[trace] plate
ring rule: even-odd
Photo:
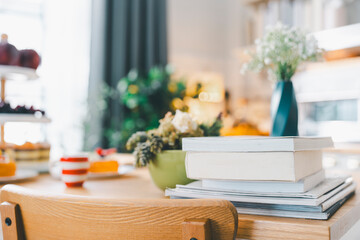
[[[41,116],[39,117],[34,114],[27,114],[9,113],[0,113],[0,123],[13,122],[23,122],[42,123],[50,123],[51,121],[52,120],[44,116]]]
[[[17,167],[17,169],[22,170],[30,170],[42,173],[48,173],[49,171],[49,161],[27,161],[29,162],[23,161],[21,161],[16,163]]]
[[[33,170],[17,169],[16,172],[15,176],[7,177],[0,177],[0,183],[10,183],[19,181],[28,180],[34,178],[38,176],[38,172]]]
[[[120,176],[131,172],[135,169],[135,167],[131,165],[120,165],[118,171],[119,172],[103,173],[89,173],[88,175],[89,179],[105,178],[114,177]]]
[[[132,165],[120,165],[118,169],[118,172],[106,173],[89,173],[88,175],[89,179],[109,178],[114,177],[118,177],[126,174],[131,172],[136,168]],[[54,161],[50,163],[50,175],[56,179],[61,179],[61,167],[59,163],[61,163],[58,161]]]
[[[4,65],[0,65],[0,75],[5,76],[6,79],[9,80],[34,80],[38,78],[39,77],[36,73],[36,70],[29,68],[16,66]]]

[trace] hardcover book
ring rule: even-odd
[[[258,136],[254,137],[235,136],[233,137],[198,137],[182,138],[182,147],[183,151],[217,152],[248,152],[291,151],[320,150],[324,148],[330,148],[334,146],[331,137],[262,137]]]

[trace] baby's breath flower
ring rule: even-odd
[[[265,64],[267,65],[271,64],[271,59],[269,58],[265,58],[264,61]]]
[[[271,73],[275,75],[278,81],[290,81],[292,76],[295,72],[299,64],[306,61],[315,61],[320,57],[322,50],[318,48],[317,41],[313,35],[309,35],[305,32],[295,27],[291,27],[283,25],[278,22],[275,26],[266,28],[266,32],[262,39],[255,39],[255,53],[252,54],[252,59],[250,62],[243,66],[242,71],[249,70],[260,71],[264,69],[269,69]]]

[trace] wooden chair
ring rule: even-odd
[[[34,239],[38,240],[47,239],[84,239],[88,240],[97,239],[103,239],[152,240],[150,239],[163,240],[177,239],[188,240],[220,240],[235,239],[237,227],[237,213],[235,208],[230,202],[223,200],[171,200],[167,199],[153,200],[139,200],[104,199],[70,195],[58,195],[41,193],[25,188],[13,185],[6,185],[1,190],[1,216],[4,239],[9,240]]]

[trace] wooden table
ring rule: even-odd
[[[18,185],[37,190],[49,192],[49,193],[66,194],[111,198],[122,198],[135,199],[133,198],[153,199],[164,198],[164,192],[157,188],[153,183],[147,169],[138,169],[128,174],[117,178],[90,179],[84,183],[84,187],[80,188],[77,187],[73,188],[67,188],[63,182],[53,178],[47,174],[43,174],[34,180],[17,184]]]
[[[286,240],[295,239],[338,239],[346,233],[360,218],[360,195],[355,195],[337,211],[335,215],[327,221],[312,220],[272,217],[248,215],[239,215],[238,238],[245,239],[282,239]],[[138,169],[133,172],[119,178],[89,180],[85,183],[83,188],[66,188],[64,184],[60,181],[52,178],[48,175],[41,175],[35,180],[17,184],[25,187],[51,193],[70,194],[111,198],[140,198],[144,199],[155,198],[165,198],[164,193],[153,184],[147,169]],[[353,178],[360,184],[360,173],[356,173]]]

